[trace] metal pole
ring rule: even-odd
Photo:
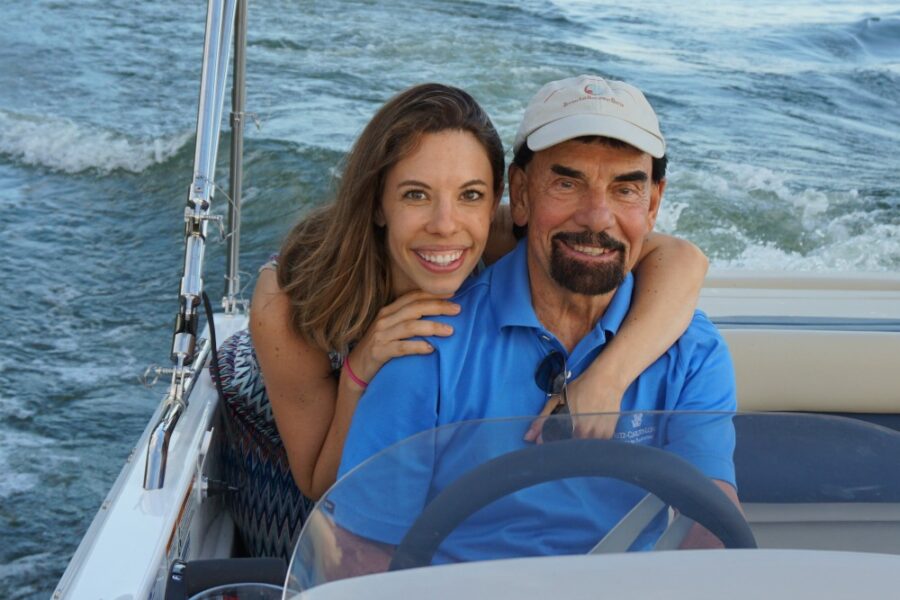
[[[238,296],[241,290],[239,265],[242,182],[243,177],[242,160],[245,117],[244,109],[246,97],[245,78],[246,63],[245,58],[247,23],[247,0],[238,0],[235,23],[232,102],[231,122],[232,134],[230,165],[230,191],[231,201],[228,212],[228,258],[226,272],[226,293],[223,303],[226,314],[233,314],[237,309]]]
[[[204,45],[193,177],[184,213],[185,225],[185,244],[184,267],[173,337],[171,358],[174,364],[169,390],[163,400],[164,408],[148,443],[145,467],[144,488],[148,490],[158,489],[164,486],[167,451],[172,432],[187,405],[190,382],[194,380],[195,371],[203,366],[195,362],[198,331],[198,309],[203,288],[202,275],[208,222],[211,218],[210,209],[215,188],[214,179],[216,160],[224,102],[224,96],[229,60],[229,52],[235,21],[236,0],[209,0]]]

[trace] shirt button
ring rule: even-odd
[[[546,335],[541,335],[541,339],[546,342],[548,342],[550,341],[550,337]]]

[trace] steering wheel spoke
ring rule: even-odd
[[[633,507],[587,554],[615,553],[627,551],[642,532],[659,513],[667,508],[666,504],[653,494],[648,494]]]
[[[681,514],[676,514],[675,518],[671,521],[666,529],[660,537],[654,547],[654,550],[676,550],[685,538],[693,525],[695,521]]]

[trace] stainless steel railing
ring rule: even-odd
[[[173,363],[171,383],[163,400],[163,410],[151,433],[145,464],[144,489],[161,489],[164,485],[169,441],[179,418],[186,408],[190,390],[208,358],[208,343],[198,355],[196,349],[198,332],[199,310],[203,289],[203,268],[208,222],[219,218],[210,214],[215,188],[215,169],[224,105],[231,42],[234,38],[236,50],[235,56],[240,58],[239,81],[237,67],[234,85],[240,87],[233,96],[240,101],[233,109],[232,126],[236,134],[243,131],[243,60],[246,32],[246,0],[209,0],[204,45],[193,176],[184,213],[185,225],[184,266],[172,343],[171,359]],[[241,164],[242,136],[235,135],[241,138],[237,145],[232,147],[232,196],[239,200],[231,203],[229,211],[229,255],[227,281],[226,311],[235,310],[239,285],[237,253],[239,248]],[[236,27],[239,36],[233,38]]]

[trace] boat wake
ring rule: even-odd
[[[156,164],[166,162],[186,147],[194,134],[190,132],[148,140],[133,139],[116,132],[82,124],[64,118],[21,114],[0,109],[0,154],[25,164],[68,173],[96,172],[105,174],[118,170],[139,173]]]
[[[800,184],[789,174],[754,165],[731,164],[722,166],[714,172],[690,170],[673,171],[657,223],[657,230],[682,236],[695,242],[710,255],[712,267],[734,269],[813,271],[892,271],[900,265],[900,222],[897,218],[897,199],[892,196],[884,197],[879,190],[857,189],[835,190]]]

